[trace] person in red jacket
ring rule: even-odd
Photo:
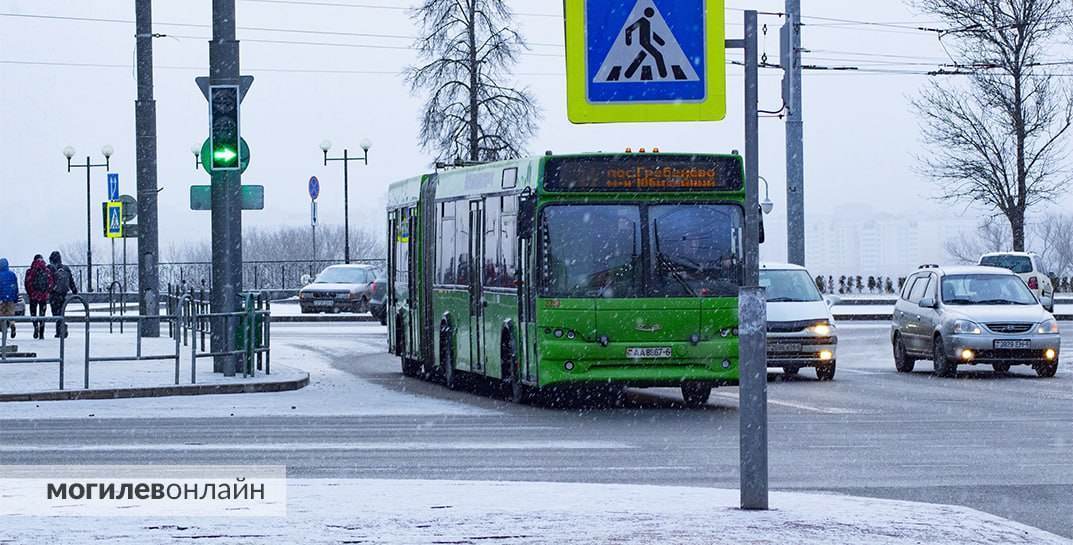
[[[32,264],[25,274],[24,286],[29,300],[29,308],[32,316],[45,316],[50,294],[55,284],[54,277],[43,258],[40,254],[35,256]],[[44,339],[45,326],[44,322],[34,322],[34,339]]]

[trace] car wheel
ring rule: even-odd
[[[949,359],[946,355],[944,340],[940,337],[936,337],[934,342],[933,355],[933,362],[935,374],[940,377],[952,377],[956,376],[957,368],[957,364]]]
[[[993,369],[996,374],[1003,375],[1008,374],[1011,368],[1011,364],[1001,363],[997,363],[992,365]]]
[[[1052,378],[1056,376],[1058,366],[1058,362],[1052,362],[1039,365],[1035,367],[1035,371],[1040,378]]]
[[[894,345],[894,357],[896,369],[899,373],[911,373],[914,369],[915,365],[915,361],[909,357],[904,345],[904,343],[900,336],[897,336]]]
[[[690,408],[699,408],[705,406],[709,400],[713,387],[711,383],[701,382],[687,382],[682,384],[681,388],[682,392],[682,396],[686,406]]]
[[[386,311],[381,313],[379,317],[379,321],[380,325],[385,326],[387,325],[387,322]]]
[[[367,297],[363,297],[360,302],[357,312],[358,314],[369,313],[371,314],[370,308],[369,301]]]
[[[817,365],[815,369],[818,381],[831,381],[834,379],[836,372],[836,362],[831,362],[827,364]]]

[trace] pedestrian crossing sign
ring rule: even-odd
[[[717,121],[726,117],[725,16],[725,0],[566,0],[566,25],[568,112],[572,123]]]
[[[123,202],[107,202],[107,209],[106,237],[112,239],[123,238],[124,233],[123,210]]]

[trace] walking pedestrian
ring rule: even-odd
[[[42,255],[38,254],[34,258],[31,266],[26,272],[24,284],[28,299],[30,315],[36,317],[45,317],[49,298],[55,282],[52,272],[48,267]],[[34,321],[34,339],[44,339],[45,331],[45,323],[41,321]]]
[[[18,278],[16,274],[10,270],[7,258],[0,258],[0,317],[11,317],[15,316],[16,306],[19,300],[19,293]],[[12,322],[7,322],[10,326],[10,335],[13,339],[16,335],[16,325]],[[0,326],[5,325],[0,321]]]
[[[63,317],[68,292],[76,295],[78,291],[73,279],[73,275],[70,268],[62,263],[62,257],[59,251],[55,251],[50,254],[48,270],[52,273],[54,283],[49,295],[49,303],[53,317]],[[55,337],[59,338],[62,334],[65,338],[68,334],[66,325],[57,321]]]

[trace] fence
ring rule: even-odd
[[[58,390],[65,390],[68,325],[74,323],[84,323],[83,388],[90,389],[91,363],[120,362],[174,361],[174,385],[181,384],[181,351],[183,346],[190,346],[191,385],[197,383],[197,360],[202,358],[228,356],[241,358],[243,377],[255,376],[255,369],[271,374],[270,334],[271,314],[271,302],[262,295],[246,294],[243,311],[232,313],[209,313],[207,301],[195,300],[189,292],[175,298],[167,297],[167,314],[160,316],[115,316],[111,302],[109,316],[93,317],[86,299],[78,295],[69,297],[65,303],[63,315],[56,317],[0,317],[0,363],[58,364]],[[141,334],[136,335],[135,355],[91,356],[92,334],[93,323],[108,323],[111,334],[114,322],[137,322],[139,332],[142,321],[157,320],[168,323],[169,335],[174,341],[174,351],[167,354],[144,354]],[[40,358],[35,355],[12,353],[8,350],[8,332],[11,324],[57,324],[59,348],[58,358]],[[240,335],[235,344],[236,349],[224,352],[210,352],[205,349],[205,336],[213,333],[213,324],[223,321],[223,331],[231,331],[236,319],[239,323],[235,330]],[[84,317],[66,317],[66,308],[73,303],[81,305]],[[201,349],[199,352],[196,336],[201,333]]]
[[[253,291],[265,290],[296,289],[302,287],[302,279],[304,275],[314,276],[328,266],[343,264],[342,260],[300,261],[251,261],[243,263],[243,282],[246,289]],[[161,286],[170,284],[211,287],[212,262],[166,262],[157,265]],[[95,291],[106,291],[108,286],[118,284],[131,293],[140,292],[138,281],[138,264],[130,263],[125,266],[105,264],[93,265]],[[76,284],[81,290],[85,287],[86,269],[85,265],[70,265]],[[386,258],[352,260],[352,264],[370,265],[381,270],[386,269]],[[21,279],[25,275],[26,267],[11,267]]]

